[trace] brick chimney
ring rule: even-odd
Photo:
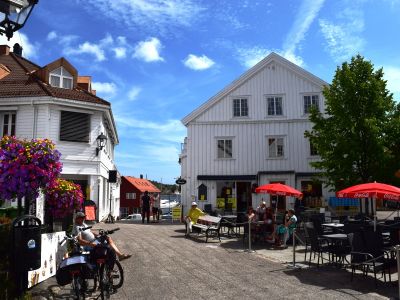
[[[0,55],[9,55],[10,51],[10,47],[7,45],[0,45]]]

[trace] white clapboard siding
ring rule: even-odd
[[[273,180],[281,180],[293,186],[299,185],[299,181],[294,174],[310,174],[318,171],[310,166],[310,162],[319,158],[310,156],[309,140],[304,137],[305,131],[311,129],[312,125],[304,113],[303,95],[319,95],[319,109],[324,112],[324,99],[322,93],[323,86],[327,83],[275,54],[272,54],[244,74],[232,84],[225,88],[182,120],[187,127],[187,137],[184,148],[181,154],[181,176],[187,180],[187,184],[182,187],[182,198],[189,207],[190,201],[196,197],[198,186],[202,183],[206,184],[213,205],[216,195],[216,189],[215,182],[197,180],[198,175],[259,175],[257,183],[263,184]],[[284,137],[284,157],[275,159],[268,158],[268,137]],[[275,117],[267,116],[267,96],[271,95],[283,97],[283,115]],[[231,139],[233,146],[233,159],[217,159],[217,139]],[[233,99],[237,97],[244,97],[248,99],[249,116],[245,117],[233,118]],[[268,175],[261,175],[266,171]]]

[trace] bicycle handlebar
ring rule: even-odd
[[[118,227],[119,228],[110,229],[112,230],[107,230],[99,229],[99,235],[101,236],[105,236],[111,234],[112,234],[117,231],[121,229]]]
[[[61,246],[66,240],[75,241],[76,241],[76,237],[71,235],[66,234],[66,235],[58,244]],[[92,226],[86,226],[88,227],[80,228],[79,227],[79,231],[84,231],[92,228]]]

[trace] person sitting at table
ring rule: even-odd
[[[284,216],[285,223],[277,227],[275,233],[275,241],[277,246],[282,246],[283,248],[287,248],[286,244],[289,238],[289,237],[293,232],[296,227],[297,222],[297,218],[294,213],[294,209],[289,209],[287,215]]]
[[[191,208],[185,218],[186,228],[186,235],[190,234],[192,231],[192,225],[197,223],[198,218],[201,216],[203,216],[207,214],[197,207],[197,203],[192,201]]]
[[[266,208],[265,221],[266,242],[273,243],[275,242],[275,227],[274,216],[273,211],[271,207]]]
[[[257,207],[256,212],[256,217],[257,221],[265,221],[266,215],[266,203],[267,202],[263,201],[259,204],[261,205]]]

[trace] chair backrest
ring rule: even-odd
[[[306,227],[304,227],[306,235],[309,237],[311,248],[312,251],[320,251],[321,247],[318,239],[318,235],[315,229],[316,228],[304,226]]]
[[[366,251],[366,247],[363,236],[362,236],[361,232],[354,232],[348,234],[349,241],[351,248],[351,252],[361,252],[365,253]],[[360,263],[365,261],[366,259],[364,255],[356,254],[352,254],[351,257],[351,263]]]
[[[384,247],[383,236],[381,232],[379,231],[364,230],[361,233],[364,239],[365,247],[366,249],[363,251],[371,254],[375,257],[378,257],[384,254]]]

